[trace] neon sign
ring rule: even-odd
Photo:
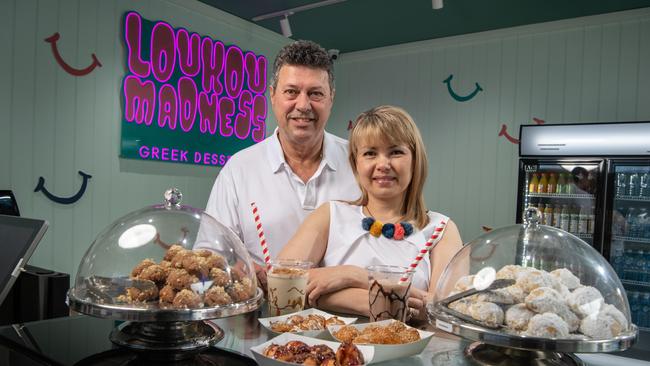
[[[266,129],[267,101],[265,96],[267,81],[267,58],[249,51],[244,52],[236,45],[225,45],[220,41],[189,32],[182,28],[175,29],[166,22],[145,20],[137,12],[126,12],[124,19],[124,37],[127,71],[122,84],[123,111],[122,126],[121,156],[127,158],[167,161],[191,164],[223,166],[232,154],[265,138]]]

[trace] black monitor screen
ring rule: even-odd
[[[4,215],[0,215],[0,248],[2,255],[0,255],[0,303],[4,302],[4,298],[11,288],[18,274],[18,270],[23,268],[46,231],[48,225],[46,221]]]
[[[16,216],[20,216],[18,208],[17,203],[13,194],[11,190],[0,190],[0,214]]]

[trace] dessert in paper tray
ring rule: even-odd
[[[272,332],[277,334],[288,333],[300,334],[308,337],[321,338],[329,333],[327,331],[327,326],[337,324],[341,325],[352,324],[358,319],[354,317],[344,317],[336,316],[314,308],[310,308],[299,312],[274,317],[260,318],[258,320],[265,328]]]

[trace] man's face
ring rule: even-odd
[[[322,137],[326,123],[330,115],[333,102],[334,94],[329,85],[327,71],[320,69],[303,66],[285,65],[279,70],[277,88],[271,88],[271,98],[273,111],[276,118],[281,136],[292,144],[310,144]]]

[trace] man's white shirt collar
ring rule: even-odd
[[[287,165],[278,135],[278,127],[276,127],[269,142],[267,156],[273,173],[277,173],[286,163]],[[323,153],[322,162],[324,162],[324,166],[335,172],[338,167],[337,161],[330,158],[335,155],[332,149],[335,148],[333,143],[330,141],[332,137],[326,132],[324,132]]]

